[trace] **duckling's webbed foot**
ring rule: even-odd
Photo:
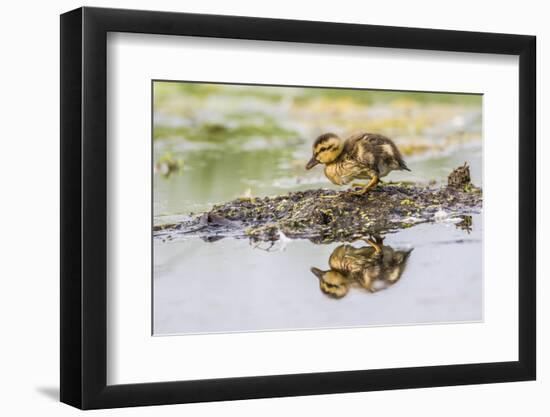
[[[363,195],[363,190],[366,188],[367,184],[363,183],[353,182],[347,192],[353,195]]]
[[[367,192],[367,191],[366,187],[362,187],[364,188],[353,189],[348,192],[351,194],[357,196],[362,196],[366,194]]]
[[[381,246],[382,245],[381,242],[376,241],[376,239],[367,238],[366,241],[366,242],[374,248],[375,252],[376,256],[377,255],[381,254],[382,251]]]
[[[364,195],[370,190],[376,186],[379,182],[379,177],[377,176],[373,176],[367,185],[363,186],[364,187],[358,190],[352,190],[351,193],[355,195],[360,195],[358,196]]]

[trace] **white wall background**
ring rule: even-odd
[[[58,14],[82,5],[79,1],[61,0],[54,3],[33,1],[4,2],[0,27],[1,57],[0,119],[2,123],[0,163],[2,190],[0,213],[2,237],[2,290],[0,305],[2,340],[0,344],[0,409],[3,415],[76,415],[78,411],[57,402],[58,391],[59,215],[59,19]],[[543,184],[549,182],[550,166],[542,167],[542,156],[550,152],[550,146],[541,140],[550,133],[550,122],[541,119],[550,98],[550,82],[542,75],[549,72],[550,34],[544,2],[529,0],[512,3],[463,0],[459,2],[425,1],[362,1],[314,2],[283,0],[264,2],[251,0],[151,1],[142,0],[104,1],[87,0],[86,5],[205,13],[228,14],[375,24],[531,34],[538,36],[538,61],[539,213],[550,210],[549,192],[542,194]],[[550,410],[546,397],[550,389],[550,362],[547,357],[550,339],[550,329],[546,322],[550,309],[545,301],[550,291],[550,286],[544,278],[550,271],[546,264],[539,262],[538,381],[534,382],[275,399],[99,411],[93,415],[193,415],[204,416],[217,415],[242,416],[311,413],[328,416],[343,412],[349,415],[387,415],[458,416],[491,414],[543,416]],[[550,221],[539,215],[539,259],[543,258],[550,247]]]

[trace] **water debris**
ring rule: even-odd
[[[159,174],[166,178],[170,177],[172,174],[180,172],[183,168],[184,163],[182,159],[176,158],[170,153],[168,152],[158,159],[158,160],[154,165],[154,172]]]
[[[420,223],[441,221],[442,213],[450,220],[481,211],[482,201],[482,191],[470,183],[469,168],[466,164],[450,173],[448,186],[418,185],[407,183],[387,183],[372,190],[367,195],[358,196],[346,191],[319,189],[292,192],[285,195],[268,197],[242,198],[216,205],[208,212],[175,224],[156,226],[153,236],[165,239],[169,236],[173,239],[192,236],[198,236],[205,240],[211,241],[226,237],[248,238],[257,242],[275,242],[283,236],[290,239],[308,239],[316,243],[351,242],[365,236],[378,235],[411,227]]]
[[[471,179],[470,170],[466,161],[463,166],[457,168],[450,173],[448,177],[448,186],[459,189],[463,189],[466,191],[471,191]],[[469,187],[469,190],[465,189]]]
[[[238,198],[242,201],[251,201],[254,199],[251,188],[247,188],[244,193],[240,196]]]
[[[457,229],[463,230],[470,234],[473,228],[472,226],[473,226],[472,216],[468,215],[463,215],[465,216],[460,216],[459,220],[455,225]]]

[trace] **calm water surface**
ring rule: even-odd
[[[330,298],[320,290],[318,280],[310,271],[312,265],[326,270],[330,253],[338,244],[316,245],[304,240],[292,241],[272,253],[252,246],[245,239],[226,239],[212,243],[197,239],[155,244],[154,313],[154,334],[162,334],[320,328],[377,325],[474,321],[482,320],[482,255],[481,250],[482,220],[480,214],[473,218],[473,230],[469,234],[447,222],[431,225],[425,224],[387,236],[383,243],[397,249],[413,249],[400,280],[389,288],[371,294],[360,288],[351,288],[348,294],[340,299]]]

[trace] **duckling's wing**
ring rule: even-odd
[[[373,135],[366,133],[358,133],[360,134],[353,135],[346,139],[344,147],[344,152],[353,153],[357,152],[357,147],[358,147],[360,143],[366,144],[369,142],[368,138]]]
[[[364,134],[364,133],[349,137],[346,141],[343,154],[344,153],[350,158],[364,166],[370,170],[377,171],[376,144],[371,141],[371,134]]]
[[[369,139],[370,143],[376,143],[376,147],[379,148],[382,155],[380,156],[383,158],[393,159],[397,164],[400,170],[405,170],[410,171],[403,159],[403,158],[399,150],[395,144],[392,140],[382,135],[369,135]],[[391,152],[387,152],[388,149],[391,149]]]
[[[392,140],[380,134],[362,133],[364,134],[355,135],[349,138],[346,144],[349,150],[350,156],[371,169],[377,170],[381,161],[385,161],[385,164],[392,165],[392,159],[401,170],[410,170],[405,163],[399,150]]]

